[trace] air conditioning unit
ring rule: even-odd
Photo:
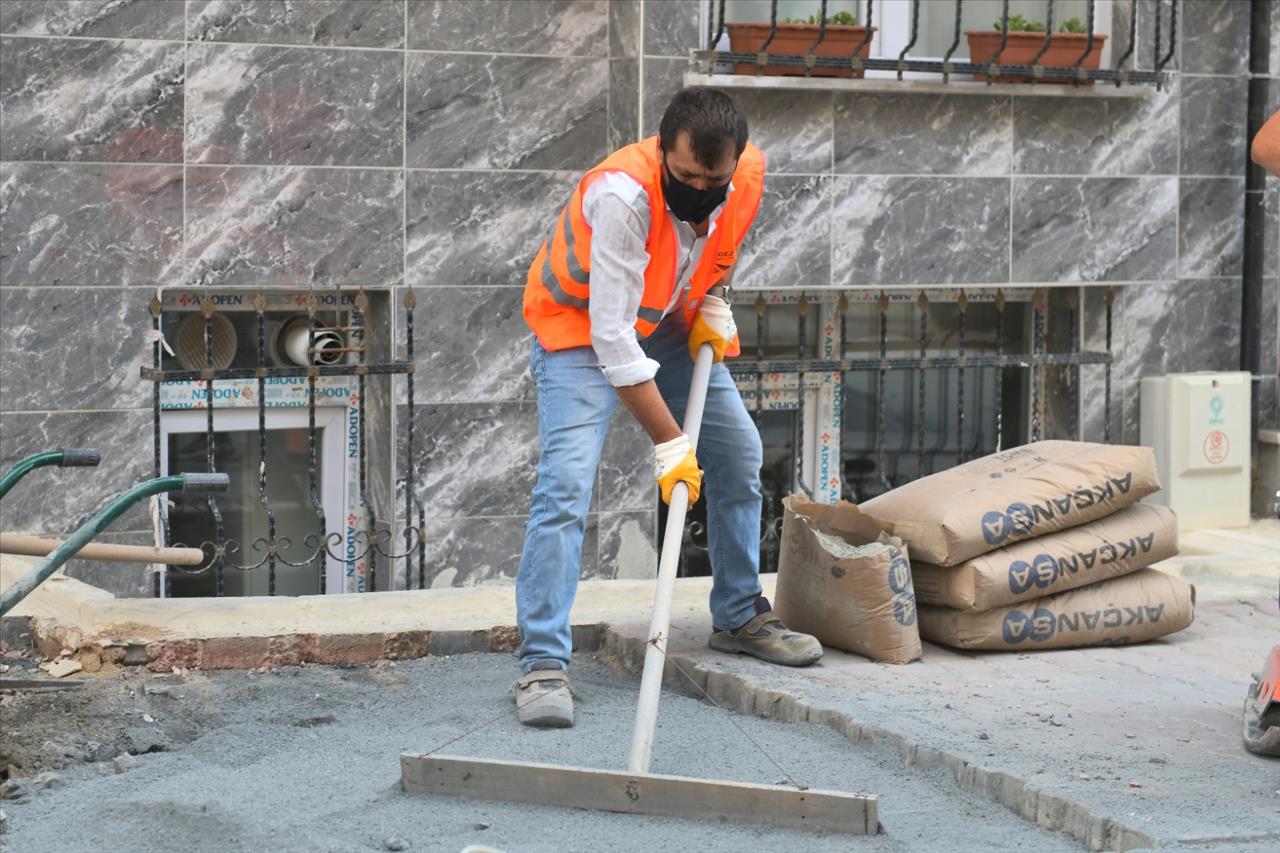
[[[1166,505],[1176,513],[1181,530],[1248,526],[1250,522],[1251,455],[1250,436],[1250,373],[1196,372],[1141,379],[1140,416],[1140,441],[1154,449],[1163,490],[1145,500],[1150,503]]]

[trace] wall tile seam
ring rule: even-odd
[[[578,53],[548,54],[524,52],[490,51],[469,51],[401,46],[387,47],[343,45],[325,45],[275,42],[176,38],[170,39],[135,37],[81,36],[0,32],[0,38],[28,38],[54,41],[61,40],[104,42],[135,42],[159,44],[186,44],[234,47],[259,47],[266,48],[375,53],[402,53],[432,55],[451,55],[530,58],[589,61],[596,61],[627,57],[610,57],[607,52],[607,43],[603,54],[582,54]],[[688,57],[664,57],[659,58],[688,59]]]
[[[1133,280],[1128,279],[1016,281],[984,282],[923,282],[913,283],[865,282],[846,285],[809,285],[743,286],[734,288],[739,292],[789,292],[803,290],[822,292],[881,289],[892,290],[927,289],[946,290],[984,288],[1086,287],[1163,284],[1178,279],[1204,279],[1221,280],[1240,276],[1230,274],[1214,276],[1195,275]],[[153,291],[159,288],[166,290],[196,290],[254,292],[264,289],[281,290],[278,284],[209,286],[181,284],[82,284],[10,283],[6,281],[0,288],[0,293],[9,290],[39,290],[62,291],[72,290]],[[328,285],[316,291],[339,289],[345,292],[354,292],[362,289],[370,292],[387,293],[394,289],[426,289],[455,290],[483,288],[491,290],[523,291],[523,284],[437,284],[433,283],[355,284],[343,282],[337,285]],[[282,289],[306,292],[307,288],[286,288]]]
[[[145,407],[129,408],[65,409],[23,410],[16,410],[0,409],[0,416],[13,416],[85,414],[116,414],[139,413],[151,414],[152,410],[150,406]]]
[[[530,169],[483,167],[439,167],[320,164],[272,163],[230,163],[163,161],[113,161],[0,159],[0,165],[8,164],[19,165],[140,167],[186,166],[201,169],[308,169],[332,171],[363,171],[471,173],[482,173],[497,172],[509,174],[579,175],[582,170],[568,169]]]
[[[427,522],[447,522],[525,520],[529,519],[529,513],[522,514],[492,515],[435,515],[427,514],[425,517]],[[590,510],[587,514],[588,518],[608,514],[644,515],[655,511],[655,507],[643,507],[640,508],[614,509],[610,508]]]
[[[0,159],[1,165],[148,167],[181,166],[198,169],[309,169],[331,171],[385,171],[410,173],[513,174],[572,176],[580,174],[580,169],[531,169],[492,167],[463,167],[399,166],[275,163],[224,163],[165,161],[111,161]],[[769,176],[785,178],[872,178],[1003,179],[1008,177],[1030,179],[1144,180],[1168,178],[1245,180],[1243,175],[1194,173],[1182,174],[1172,172],[1139,174],[1002,172],[983,173],[891,172],[800,172],[774,170]]]

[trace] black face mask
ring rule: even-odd
[[[664,156],[663,162],[666,179],[664,186],[664,193],[666,202],[676,217],[691,224],[697,224],[707,219],[711,214],[727,197],[729,182],[722,186],[701,190],[676,178],[667,166]]]

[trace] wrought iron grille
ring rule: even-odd
[[[1060,351],[1050,351],[1049,289],[1014,289],[781,292],[748,294],[755,323],[750,325],[739,294],[739,327],[743,337],[743,356],[726,364],[766,440],[766,465],[762,473],[761,571],[776,571],[784,496],[799,490],[818,500],[865,500],[904,483],[976,457],[1048,436],[1046,371],[1058,371],[1061,379],[1052,389],[1068,396],[1053,423],[1056,433],[1077,438],[1081,427],[1077,414],[1081,400],[1083,367],[1096,366],[1102,371],[1102,440],[1111,441],[1112,320],[1113,288],[1103,290],[1105,350],[1090,351],[1080,348],[1081,311],[1074,287],[1054,301]],[[846,417],[848,379],[866,376],[874,378],[874,430],[869,444],[858,445],[855,429]],[[705,503],[698,503],[687,517],[681,571],[683,575],[710,575],[707,553]],[[914,409],[906,419],[913,434],[892,436],[888,422],[893,404],[887,383],[897,374],[915,386],[899,393],[901,403]],[[932,443],[926,440],[929,401],[954,401],[953,420]],[[848,326],[854,310],[878,329],[875,337],[861,336],[860,344],[872,346],[874,355],[857,354]],[[895,318],[899,327],[914,326],[915,340],[890,333],[890,314],[895,308],[915,315]],[[1010,407],[1005,388],[1025,386],[1025,399]],[[940,308],[947,305],[952,327],[941,330],[937,322]],[[769,433],[784,446],[772,448],[780,463],[770,465]],[[986,314],[980,327],[970,317],[978,306]],[[930,339],[941,334],[955,345],[936,346]],[[781,337],[769,331],[782,320],[787,328]],[[821,447],[805,449],[808,440]]]
[[[258,497],[267,533],[249,544],[228,537],[218,497],[210,494],[206,506],[213,520],[214,538],[198,543],[174,543],[168,512],[158,504],[152,512],[158,538],[166,545],[190,544],[203,550],[207,559],[198,567],[171,566],[155,576],[154,594],[171,595],[173,574],[213,576],[215,595],[223,596],[228,572],[248,573],[266,569],[268,595],[275,595],[278,567],[314,567],[319,579],[315,593],[326,593],[327,559],[345,566],[345,576],[358,578],[358,592],[395,587],[395,561],[403,561],[404,588],[426,587],[425,510],[416,497],[415,465],[404,464],[402,548],[388,525],[382,522],[370,492],[368,402],[371,382],[389,383],[402,376],[409,413],[414,406],[414,293],[407,290],[403,298],[405,351],[403,360],[372,359],[367,324],[370,309],[369,294],[361,291],[283,293],[305,312],[307,364],[294,366],[274,363],[268,356],[267,326],[268,298],[262,291],[230,297],[238,301],[251,297],[255,366],[215,366],[214,324],[221,311],[212,295],[183,296],[198,306],[203,319],[204,366],[195,370],[169,364],[174,356],[164,336],[165,302],[158,296],[151,300],[153,339],[152,365],[142,367],[142,377],[152,383],[154,471],[162,475],[162,394],[168,388],[196,385],[204,389],[187,408],[205,409],[204,449],[206,469],[213,472],[220,433],[214,428],[221,388],[214,383],[256,383]],[[268,497],[268,385],[289,384],[307,410],[307,497],[316,520],[314,530],[299,543],[277,534],[276,514]],[[356,465],[359,512],[349,513],[347,535],[329,528],[320,493],[317,448],[317,384],[334,377],[354,378],[354,391],[347,400],[358,427],[351,439]],[[346,345],[328,352],[341,354],[338,363],[313,363],[320,332],[342,333]],[[348,324],[320,323],[322,301],[347,305]],[[404,446],[410,461],[415,453],[415,427],[411,416],[404,419]]]
[[[1012,64],[1000,62],[1008,47],[1009,21],[1009,0],[1002,3],[999,47],[988,63],[952,61],[961,41],[963,0],[956,0],[953,41],[942,60],[907,57],[918,40],[921,0],[911,0],[911,39],[896,57],[861,57],[873,38],[874,0],[865,1],[864,34],[848,56],[821,56],[814,53],[828,37],[828,0],[821,0],[818,18],[819,29],[812,44],[804,54],[769,53],[768,49],[778,34],[778,0],[770,2],[769,35],[757,53],[715,50],[726,29],[726,0],[708,0],[707,50],[692,51],[703,72],[709,74],[719,63],[754,65],[757,76],[768,66],[785,66],[802,70],[807,78],[817,69],[830,69],[855,72],[874,71],[895,72],[899,81],[907,71],[940,75],[944,83],[954,74],[967,74],[985,78],[988,85],[998,78],[1026,78],[1028,82],[1070,82],[1076,85],[1090,81],[1112,82],[1117,87],[1127,84],[1153,84],[1160,89],[1167,79],[1166,67],[1174,55],[1177,38],[1179,0],[1154,0],[1152,69],[1124,68],[1126,62],[1135,55],[1137,31],[1137,0],[1129,5],[1127,46],[1109,69],[1083,67],[1095,45],[1094,29],[1097,0],[1087,0],[1086,46],[1072,64],[1057,66],[1039,64],[1049,48],[1054,32],[1055,0],[1045,0],[1046,23],[1042,45],[1028,64]],[[1168,22],[1167,45],[1162,31],[1165,18]]]

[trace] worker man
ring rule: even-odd
[[[619,149],[586,173],[552,222],[528,272],[522,313],[534,334],[530,368],[536,384],[541,452],[516,589],[522,675],[515,688],[518,717],[525,725],[572,726],[573,708],[568,671],[572,646],[569,616],[577,585],[583,537],[595,474],[612,414],[620,399],[654,441],[656,478],[663,501],[669,503],[675,483],[686,482],[691,506],[705,489],[712,574],[710,647],[788,665],[813,664],[823,652],[816,638],[788,630],[773,614],[759,583],[762,441],[722,360],[738,353],[738,340],[727,296],[739,246],[754,221],[763,193],[764,153],[747,141],[748,127],[742,108],[724,92],[696,87],[677,93],[661,118],[659,135]],[[695,353],[709,343],[714,353],[697,454],[679,425],[687,400]]]

